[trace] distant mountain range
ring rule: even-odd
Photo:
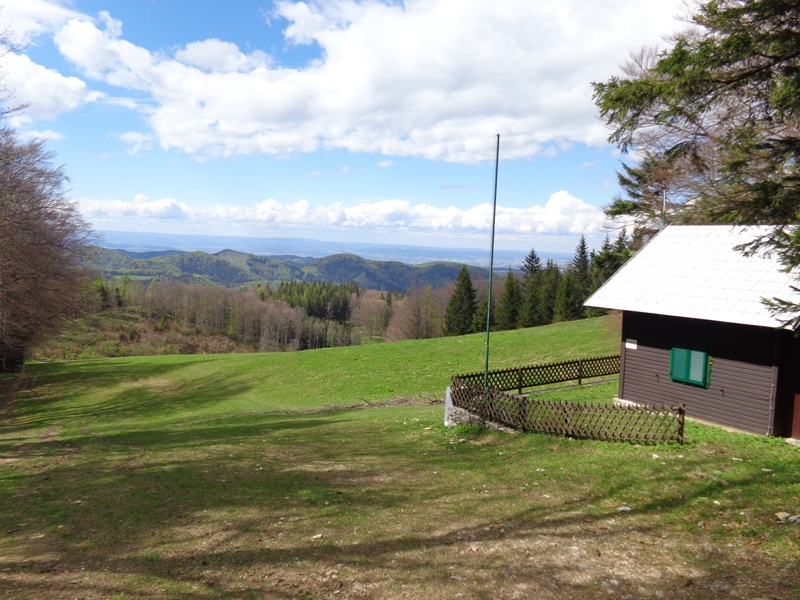
[[[437,288],[456,279],[462,263],[439,261],[415,265],[410,265],[395,261],[382,261],[370,260],[351,254],[337,254],[320,258],[289,256],[262,256],[230,250],[225,250],[212,254],[200,251],[187,252],[171,250],[165,251],[133,252],[98,247],[90,264],[106,279],[126,276],[138,280],[172,279],[194,284],[234,287],[261,284],[275,284],[281,281],[321,281],[333,283],[358,283],[362,288],[399,292],[405,292],[416,286],[429,286]],[[468,268],[473,279],[488,278],[488,269],[473,266]]]
[[[488,278],[489,251],[355,243],[338,243],[296,238],[253,238],[112,232],[101,232],[104,237],[90,264],[106,278],[127,276],[139,280],[174,279],[188,283],[232,287],[288,281],[323,281],[331,283],[356,283],[365,288],[399,292],[405,292],[416,286],[440,287],[455,280],[461,265],[467,264],[473,279]],[[519,269],[526,253],[502,251],[495,253],[495,275],[502,275],[509,267]],[[541,259],[551,258],[563,264],[572,258],[565,254],[542,254]]]
[[[382,261],[396,261],[412,265],[439,261],[489,267],[489,249],[444,248],[403,245],[388,245],[353,242],[331,242],[300,238],[257,238],[241,237],[106,231],[101,231],[102,239],[98,244],[105,248],[124,250],[131,252],[175,251],[216,253],[228,249],[250,254],[273,257],[285,256],[319,258],[337,254],[353,254],[366,259]],[[528,251],[494,250],[494,266],[497,271],[520,267]],[[536,250],[543,262],[549,257],[559,264],[564,265],[571,260],[572,254],[544,252]]]

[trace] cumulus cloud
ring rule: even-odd
[[[5,57],[7,73],[4,82],[13,95],[12,104],[28,104],[27,108],[22,112],[12,116],[12,125],[18,127],[37,120],[47,120],[55,118],[59,113],[73,110],[86,103],[97,101],[103,97],[101,93],[89,90],[85,82],[75,76],[66,77],[55,71],[34,63],[28,56],[11,54]]]
[[[79,200],[78,204],[82,213],[91,219],[118,220],[122,221],[133,218],[139,219],[177,220],[196,219],[202,216],[202,212],[174,199],[167,198],[152,200],[146,196],[139,194],[130,202],[118,200]]]
[[[207,71],[234,72],[245,72],[261,67],[267,67],[272,61],[266,53],[259,51],[246,55],[241,52],[236,44],[215,39],[208,39],[203,41],[190,43],[175,53],[175,59],[187,65],[194,66]]]
[[[81,210],[87,219],[187,219],[198,223],[231,224],[258,226],[270,225],[288,227],[320,227],[337,226],[345,228],[374,229],[388,228],[426,233],[444,232],[469,234],[490,232],[492,206],[488,203],[464,209],[453,206],[441,207],[399,199],[388,199],[347,206],[339,202],[326,206],[314,206],[307,200],[285,203],[270,198],[251,206],[216,205],[210,208],[197,208],[170,198],[155,200],[139,195],[129,202],[115,200],[107,201],[85,200],[80,202]],[[520,235],[527,234],[568,235],[596,233],[603,220],[603,212],[562,190],[551,195],[545,204],[522,208],[497,206],[496,228],[497,234]]]
[[[190,43],[171,56],[126,42],[120,23],[104,12],[98,20],[82,16],[64,22],[53,38],[62,54],[87,77],[119,88],[124,94],[141,93],[152,101],[145,114],[160,145],[203,156],[229,156],[255,153],[280,154],[334,149],[470,163],[492,157],[495,133],[502,134],[505,159],[555,154],[575,143],[604,145],[607,132],[596,116],[590,83],[612,75],[631,49],[646,45],[682,26],[671,19],[678,11],[682,1],[606,0],[602,2],[495,0],[408,0],[404,3],[352,0],[277,2],[270,21],[283,24],[287,45],[316,44],[320,57],[301,69],[276,66],[264,52],[243,53],[232,43],[215,39]]]

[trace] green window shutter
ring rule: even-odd
[[[675,381],[708,388],[710,381],[710,374],[711,360],[706,352],[684,348],[676,347],[671,349],[670,362],[670,378]]]

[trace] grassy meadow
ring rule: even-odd
[[[483,370],[484,337],[473,336],[290,353],[143,357],[31,364],[22,376],[0,376],[4,409],[0,448],[0,597],[5,598],[579,598],[797,598],[800,593],[800,525],[778,522],[776,512],[800,513],[800,449],[778,440],[687,424],[687,445],[642,446],[493,432],[473,427],[444,428],[442,400],[450,375]],[[492,369],[617,352],[618,336],[606,318],[492,334]],[[617,388],[614,382],[548,392],[546,396],[610,399]]]

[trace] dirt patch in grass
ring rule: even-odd
[[[99,556],[48,548],[43,534],[38,545],[29,523],[6,535],[25,541],[25,556],[4,555],[0,587],[8,597],[65,598],[156,598],[160,597],[225,598],[540,598],[544,599],[618,597],[625,598],[795,598],[798,574],[791,565],[765,561],[742,548],[721,547],[701,535],[696,537],[653,531],[647,519],[616,515],[596,519],[575,510],[562,512],[544,503],[504,521],[470,520],[464,523],[437,526],[423,521],[414,527],[413,506],[407,509],[412,519],[397,510],[395,521],[343,527],[300,516],[266,518],[264,514],[240,515],[195,513],[185,516],[185,522],[158,533],[159,542],[135,552]]]

